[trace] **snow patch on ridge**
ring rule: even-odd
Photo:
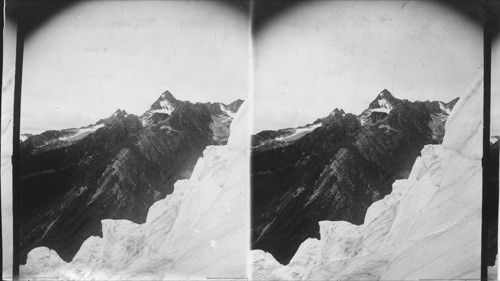
[[[169,115],[174,111],[170,109],[156,109],[158,110],[153,110],[150,112],[155,113],[167,114]]]
[[[380,112],[384,113],[389,114],[392,108],[391,109],[383,107],[381,108],[370,109],[370,112]]]
[[[98,129],[104,127],[104,123],[102,123],[98,125],[94,125],[89,127],[77,129],[77,131],[75,134],[59,138],[60,141],[75,141],[81,139],[90,134],[94,132]]]
[[[227,109],[227,107],[221,104],[220,103],[220,107],[221,111],[225,112],[229,117],[233,118],[235,117],[235,113],[234,113],[231,111]]]
[[[389,113],[393,108],[391,104],[384,98],[381,99],[379,99],[378,102],[379,106],[384,109],[388,110]]]
[[[442,111],[443,111],[448,115],[450,115],[451,111],[443,102],[439,102],[439,106]]]
[[[295,133],[294,131],[292,134],[281,137],[276,138],[276,140],[281,141],[289,141],[300,138],[307,134],[311,132],[315,129],[322,126],[322,125],[323,124],[319,123],[317,124],[295,129]]]
[[[160,107],[163,108],[158,110],[153,110],[153,112],[155,112],[169,114],[169,115],[174,111],[175,107],[166,100],[162,100],[158,103],[160,103]]]
[[[20,134],[20,138],[19,136],[21,142],[23,142],[31,136],[24,134]]]

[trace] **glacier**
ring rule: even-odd
[[[246,101],[238,111],[230,127],[230,135],[226,146],[208,146],[196,164],[190,179],[177,181],[174,186],[174,192],[151,206],[145,224],[138,224],[125,220],[102,220],[102,238],[93,236],[86,240],[71,262],[67,263],[62,260],[55,251],[45,247],[36,248],[29,252],[26,265],[20,266],[20,278],[34,277],[55,278],[66,280],[160,280],[238,278],[244,278],[249,275],[248,270],[250,229],[249,222],[249,159],[248,106]]]
[[[252,250],[253,267],[252,278],[259,280],[367,280],[467,279],[479,279],[481,258],[482,138],[483,118],[483,71],[481,70],[453,109],[446,124],[446,130],[442,145],[426,145],[421,152],[421,156],[416,159],[408,179],[394,181],[391,193],[381,200],[374,203],[368,208],[363,224],[358,226],[344,221],[320,221],[320,239],[310,238],[303,242],[288,265],[279,264],[271,254],[258,250]]]
[[[14,119],[13,121],[14,99],[15,68],[13,65],[7,73],[8,68],[4,65],[4,73],[2,77],[1,128],[1,185],[2,187],[0,192],[1,202],[2,252],[2,277],[6,279],[12,278],[13,261],[12,257],[13,253],[13,215],[12,188],[6,188],[12,186],[12,172],[13,135]]]

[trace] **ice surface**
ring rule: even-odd
[[[5,73],[2,79],[2,98],[1,107],[2,111],[1,120],[1,195],[2,241],[3,268],[2,275],[5,278],[11,278],[12,274],[13,234],[12,189],[12,172],[13,132],[13,120],[14,98],[14,72],[16,68],[12,67],[9,72]]]
[[[44,247],[33,249],[28,255],[27,264],[20,269],[22,278],[32,276],[70,280],[89,280],[93,279],[116,280],[175,280],[215,278],[243,278],[247,276],[247,258],[249,251],[249,196],[248,125],[247,106],[243,104],[231,126],[231,134],[227,146],[208,146],[198,161],[189,180],[181,180],[175,183],[174,192],[151,206],[145,224],[138,224],[125,220],[102,220],[103,238],[91,237],[85,241],[76,255],[70,263],[66,263],[60,259],[56,252]]]
[[[465,94],[459,101],[453,110],[446,125],[446,133],[442,145],[427,145],[422,149],[421,156],[417,158],[408,180],[399,180],[394,183],[392,192],[383,199],[374,203],[369,207],[363,225],[358,226],[342,221],[320,221],[320,239],[309,239],[303,242],[288,265],[281,265],[269,254],[258,250],[252,252],[254,266],[253,279],[267,279],[358,280],[369,279],[392,280],[445,279],[480,279],[481,243],[481,186],[482,117],[483,75],[481,71]]]

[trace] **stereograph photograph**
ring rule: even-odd
[[[2,278],[7,280],[497,280],[500,112],[500,5],[492,1],[363,1],[332,0],[290,1],[273,0],[59,1],[10,1],[4,1],[1,143]]]

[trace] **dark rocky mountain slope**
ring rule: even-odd
[[[391,192],[392,183],[397,179],[407,178],[414,162],[424,145],[441,142],[444,130],[444,123],[456,100],[446,104],[439,102],[412,102],[394,98],[389,91],[383,90],[362,114],[358,116],[336,109],[329,115],[303,127],[261,132],[253,136],[252,143],[252,248],[270,252],[281,264],[287,264],[295,253],[302,242],[308,238],[319,238],[319,229],[318,222],[324,220],[343,220],[362,225],[367,208],[373,203]]]
[[[66,261],[71,261],[83,242],[90,236],[101,236],[101,219],[125,219],[144,224],[149,207],[156,201],[171,193],[175,182],[189,177],[196,162],[207,145],[223,144],[227,140],[231,118],[243,101],[237,101],[229,105],[193,103],[178,100],[166,91],[141,117],[118,110],[111,116],[87,127],[57,131],[48,131],[38,135],[29,136],[20,146],[20,263],[25,264],[28,252],[33,248],[43,246],[53,249]]]

